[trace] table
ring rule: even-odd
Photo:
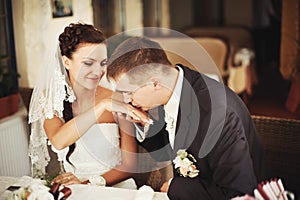
[[[72,195],[67,200],[77,200],[81,199],[90,200],[96,200],[100,199],[111,200],[147,200],[144,197],[145,193],[140,192],[143,190],[135,190],[118,188],[108,187],[103,187],[87,185],[79,184],[76,184],[68,186],[72,191]],[[10,193],[10,192],[5,189],[10,186],[15,184],[19,182],[18,181],[22,179],[22,177],[16,177],[0,176],[0,200],[5,200]],[[168,200],[167,193],[155,192],[154,191],[152,200]]]
[[[141,196],[141,195],[145,196],[138,190],[126,189],[110,187],[105,187],[93,186],[85,185],[79,184],[81,185],[71,185],[70,187],[72,191],[72,195],[67,199],[70,200],[76,200],[81,199],[96,200],[100,199],[111,200],[145,200],[147,199]],[[168,198],[166,193],[154,192],[154,194],[152,200],[167,200]],[[149,194],[146,195],[149,196]]]

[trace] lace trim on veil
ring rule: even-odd
[[[70,84],[68,76],[64,67],[62,64],[61,56],[57,47],[53,53],[48,55],[48,57],[52,55],[52,60],[49,61],[46,69],[42,69],[40,74],[39,79],[33,91],[29,111],[29,123],[31,123],[31,131],[29,149],[29,155],[31,159],[32,167],[32,177],[43,177],[46,173],[45,169],[49,162],[50,158],[48,151],[47,144],[47,137],[44,130],[43,125],[45,119],[50,119],[56,116],[60,118],[63,121],[64,100],[71,102],[73,102],[76,98]]]

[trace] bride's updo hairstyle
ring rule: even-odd
[[[78,48],[85,44],[98,44],[102,43],[106,44],[105,39],[106,41],[106,38],[103,32],[97,29],[93,26],[89,24],[85,24],[78,22],[80,23],[71,23],[69,26],[65,27],[64,32],[59,35],[59,45],[62,57],[63,56],[65,56],[71,59],[74,52],[76,52]],[[65,123],[73,118],[72,107],[70,102],[64,101],[64,105],[63,116]],[[70,155],[74,152],[76,146],[74,142],[73,144],[69,146],[69,150],[66,157],[66,159],[72,166],[72,164],[69,160]]]
[[[90,44],[96,44],[105,42],[106,37],[105,36],[101,31],[97,29],[93,26],[89,24],[85,24],[78,22],[80,23],[71,23],[69,26],[65,27],[64,32],[59,35],[59,44],[61,52],[61,55],[64,56],[64,55],[70,59],[71,59],[73,54],[77,49],[80,45],[89,43]]]

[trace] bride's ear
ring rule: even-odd
[[[62,55],[62,59],[64,67],[68,70],[69,70],[71,65],[70,64],[70,59],[64,55],[63,57]]]

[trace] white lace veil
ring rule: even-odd
[[[31,159],[32,169],[32,177],[42,177],[46,174],[45,169],[48,164],[50,159],[47,147],[47,138],[43,126],[45,119],[50,119],[56,116],[63,120],[64,100],[71,102],[75,101],[75,96],[71,87],[70,82],[65,67],[63,66],[59,47],[57,44],[47,55],[45,60],[46,66],[41,68],[36,85],[34,88],[31,99],[29,111],[29,123],[31,123],[31,131],[29,149],[29,155]]]

